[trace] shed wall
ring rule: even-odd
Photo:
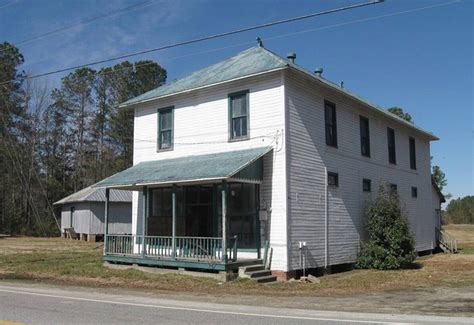
[[[90,222],[91,214],[90,206],[89,202],[76,202],[78,203],[67,204],[63,205],[61,209],[61,225],[62,231],[67,228],[73,227],[76,233],[89,233]],[[70,222],[71,210],[72,206],[74,208],[73,221],[71,226]]]

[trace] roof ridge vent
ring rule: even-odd
[[[261,38],[259,37],[256,38],[257,44],[258,47],[263,47],[263,42]]]
[[[287,54],[287,58],[291,63],[295,63],[296,55],[296,53],[295,52],[291,52]]]
[[[314,70],[314,74],[315,73],[317,77],[321,77],[321,76],[323,72],[323,68],[317,68]]]

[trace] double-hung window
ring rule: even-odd
[[[174,107],[169,107],[167,108],[159,109],[158,112],[158,150],[171,150],[173,147],[173,123],[174,125],[173,113]]]
[[[389,163],[394,164],[396,164],[396,158],[395,139],[395,133],[394,129],[390,128],[387,128],[388,151],[389,161]]]
[[[369,126],[369,122],[368,118],[361,116],[360,117],[360,135],[361,149],[361,153],[363,156],[370,157],[370,141]]]
[[[328,101],[324,101],[325,113],[325,126],[326,140],[326,144],[330,146],[337,147],[337,134],[336,111],[336,105]]]
[[[409,145],[410,163],[410,168],[416,170],[416,154],[415,139],[411,137],[409,137]]]
[[[249,108],[248,91],[238,92],[240,93],[229,94],[229,140],[241,140],[249,138]]]

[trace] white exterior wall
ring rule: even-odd
[[[287,271],[287,249],[286,175],[284,136],[284,89],[282,71],[244,79],[204,89],[140,104],[135,110],[134,133],[134,164],[144,161],[157,160],[219,152],[247,149],[255,147],[271,146],[275,149],[264,157],[264,180],[261,186],[261,205],[271,211],[268,221],[262,221],[262,232],[270,235],[270,240],[273,251],[272,269]],[[250,140],[234,142],[228,142],[228,94],[249,89],[249,122]],[[157,109],[174,106],[174,150],[157,152]],[[133,221],[132,230],[134,234],[141,234],[142,195],[134,191],[133,202]]]
[[[300,269],[300,254],[298,248],[298,241],[306,241],[307,247],[308,267],[324,267],[325,233],[324,197],[325,193],[325,176],[324,167],[339,174],[339,188],[330,187],[328,193],[329,253],[329,265],[355,262],[361,238],[365,236],[365,221],[364,212],[367,200],[376,195],[381,184],[390,183],[397,184],[401,203],[407,213],[411,229],[415,236],[417,251],[433,249],[433,231],[434,225],[430,171],[430,156],[429,141],[417,132],[378,114],[360,103],[326,88],[314,80],[295,72],[288,72],[285,79],[286,100],[289,117],[288,141],[289,169],[289,251],[289,269]],[[338,148],[328,147],[325,142],[324,99],[336,104]],[[360,152],[360,136],[359,115],[369,118],[371,158],[363,157]],[[387,127],[395,129],[397,165],[388,164]],[[416,139],[416,156],[417,170],[410,170],[409,151],[409,135]],[[372,193],[362,192],[362,178],[371,179]],[[418,187],[418,198],[411,198],[411,186]]]

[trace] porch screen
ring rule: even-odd
[[[229,186],[229,230],[230,236],[236,235],[238,239],[238,248],[256,248],[256,221],[257,199],[256,184],[231,183]]]

